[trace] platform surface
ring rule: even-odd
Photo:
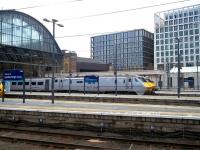
[[[200,120],[200,109],[199,107],[191,106],[177,106],[161,105],[139,104],[135,104],[113,103],[92,102],[70,101],[55,101],[54,105],[53,103],[52,105],[51,100],[49,100],[27,99],[25,103],[23,103],[22,99],[16,99],[6,98],[4,102],[0,101],[0,109],[3,110],[10,110],[31,111],[50,112],[67,113],[90,114],[102,115],[125,116],[151,117],[166,118],[176,118],[191,119]]]

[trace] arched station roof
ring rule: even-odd
[[[53,52],[57,53],[61,53],[61,51],[58,45],[55,40],[51,34],[44,25],[34,18],[29,15],[26,14],[18,11],[12,10],[0,10],[0,44],[2,44],[12,46],[29,49],[36,50],[53,53]]]
[[[37,77],[39,73],[38,69],[43,71],[43,73],[50,72],[54,66],[54,68],[62,68],[63,53],[62,52],[52,35],[44,25],[34,18],[24,13],[13,10],[0,10],[0,77],[3,70],[8,69],[19,68],[24,69],[28,76],[32,76],[32,72],[38,71],[35,75]],[[27,71],[31,69],[33,71]]]

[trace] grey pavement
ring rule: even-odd
[[[62,101],[56,101],[53,105],[50,100],[46,100],[40,101],[32,99],[28,99],[27,98],[26,103],[22,103],[22,99],[15,99],[7,98],[6,97],[5,102],[0,101],[0,109],[3,110],[10,110],[31,111],[47,112],[68,113],[89,114],[104,115],[125,116],[152,117],[167,118],[196,119],[200,120],[200,111],[199,107],[191,106],[176,106],[162,105],[140,104],[135,104],[113,103],[92,102]]]

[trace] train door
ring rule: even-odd
[[[45,91],[49,91],[49,79],[46,79],[45,82]]]
[[[126,89],[132,89],[132,79],[131,78],[127,78],[126,87]]]
[[[194,77],[188,77],[188,82],[189,88],[194,88]]]
[[[60,79],[59,82],[59,89],[63,89],[63,79]]]

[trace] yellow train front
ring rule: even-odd
[[[149,79],[146,79],[147,83],[151,86],[152,90],[152,92],[155,92],[157,88],[156,85],[157,84],[153,81]]]
[[[3,95],[3,85],[4,84],[0,83],[0,97],[4,96]]]
[[[139,77],[141,81],[142,81],[145,88],[145,94],[153,94],[155,92],[156,88],[156,86],[155,82],[151,81],[150,79],[146,78],[139,76],[141,77]]]

